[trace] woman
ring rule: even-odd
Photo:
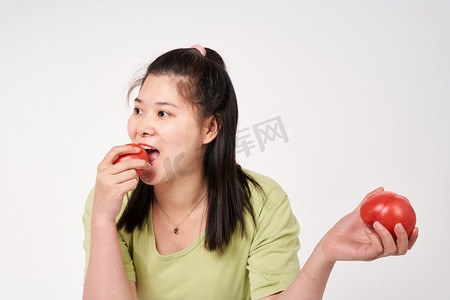
[[[298,261],[298,224],[292,213],[287,196],[272,179],[242,169],[235,161],[235,142],[238,114],[236,97],[222,58],[213,50],[197,45],[187,49],[178,49],[165,53],[150,64],[145,75],[130,88],[140,87],[128,125],[128,133],[132,141],[143,146],[149,154],[149,162],[135,159],[114,163],[120,155],[139,152],[132,145],[114,147],[99,165],[95,188],[89,195],[83,220],[85,225],[86,275],[83,299],[208,299],[321,299],[330,273],[336,260],[370,260],[389,255],[405,254],[415,243],[418,233],[417,227],[409,238],[399,223],[396,228],[397,242],[380,223],[375,223],[373,229],[363,223],[359,215],[359,207],[339,221],[321,240],[301,270]],[[136,170],[144,170],[140,177]]]

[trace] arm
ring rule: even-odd
[[[264,300],[281,299],[300,299],[304,300],[308,299],[311,300],[322,299],[328,279],[334,266],[334,262],[329,262],[325,259],[321,250],[321,245],[319,243],[301,270],[296,278],[287,289],[280,293],[263,298]]]
[[[406,254],[408,250],[412,248],[418,237],[418,229],[415,228],[409,238],[400,223],[395,228],[395,232],[398,237],[396,243],[387,229],[383,227],[380,223],[376,222],[373,229],[366,225],[359,216],[359,205],[354,211],[343,218],[322,238],[292,284],[287,289],[280,293],[264,298],[265,299],[303,299],[313,300],[322,299],[325,288],[330,274],[336,261],[342,260],[346,261],[353,260],[371,261],[375,259],[392,255],[402,255]],[[366,198],[373,193],[379,190],[379,188],[366,196]]]
[[[83,299],[136,299],[136,287],[133,281],[128,281],[124,269],[118,234],[116,228],[116,218],[120,212],[125,194],[129,191],[135,188],[138,182],[138,176],[135,169],[144,169],[149,167],[148,162],[134,159],[125,161],[115,164],[113,163],[120,154],[138,152],[131,146],[120,146],[114,148],[108,153],[103,161],[99,164],[98,169],[92,206],[92,214],[90,220],[90,235],[89,260],[84,287]]]
[[[135,282],[127,280],[124,270],[115,221],[111,222],[103,222],[100,220],[93,220],[91,227],[91,247],[89,263],[84,288],[83,299],[137,299],[136,292]]]

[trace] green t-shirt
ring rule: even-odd
[[[143,230],[130,234],[120,231],[118,233],[126,275],[129,280],[136,280],[138,299],[259,299],[286,289],[299,272],[299,263],[297,255],[300,246],[298,238],[299,230],[298,222],[292,212],[287,195],[276,182],[269,178],[252,172],[246,171],[260,183],[267,197],[264,197],[256,190],[252,189],[252,202],[256,220],[256,227],[250,216],[246,213],[247,236],[243,237],[236,233],[223,255],[204,249],[204,232],[187,248],[179,252],[165,256],[159,254],[156,249],[151,216],[147,225]],[[85,232],[84,247],[86,254],[86,270],[88,265],[90,242],[90,220],[93,197],[92,190],[87,200],[83,217]],[[117,219],[118,220],[126,204],[126,196],[121,211]]]

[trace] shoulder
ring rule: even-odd
[[[267,176],[245,169],[243,169],[244,173],[256,181],[259,185],[260,189],[250,182],[250,186],[252,195],[252,205],[256,216],[260,215],[264,211],[269,211],[276,206],[283,204],[289,206],[289,201],[288,197],[286,193],[280,185],[280,184],[273,179]]]
[[[257,181],[261,186],[262,187],[269,192],[270,191],[275,191],[282,190],[281,186],[273,179],[265,175],[263,175],[247,169],[243,169],[244,173],[246,174]]]

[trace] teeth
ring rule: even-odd
[[[153,148],[145,145],[141,145],[144,149],[149,150],[156,150]]]

